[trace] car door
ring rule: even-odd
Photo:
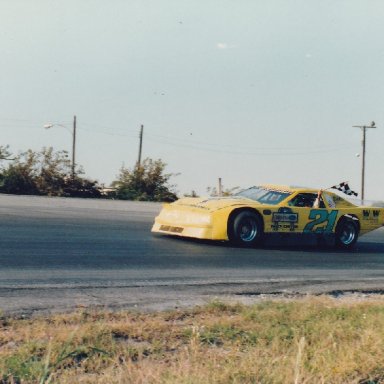
[[[306,192],[301,192],[296,194],[282,207],[276,208],[276,210],[272,210],[271,219],[271,232],[294,233],[312,233],[316,234],[325,233],[331,233],[334,229],[338,214],[331,196],[323,192],[320,202],[319,207],[313,207],[318,193]]]
[[[294,233],[302,233],[306,224],[308,223],[308,217],[317,195],[314,193],[296,193],[285,204],[272,210],[271,215],[271,232]]]
[[[309,210],[307,222],[304,225],[303,229],[303,233],[309,233],[326,234],[334,232],[335,226],[339,212],[336,208],[336,205],[333,200],[331,195],[330,195],[325,192],[322,193],[320,208],[313,208]]]
[[[316,193],[308,192],[301,192],[294,195],[291,199],[287,201],[287,207],[279,207],[280,215],[276,215],[275,225],[280,227],[285,225],[281,223],[282,220],[289,221],[290,226],[289,231],[296,233],[301,233],[306,232],[306,228],[311,219],[313,208],[317,195]],[[321,202],[319,210],[323,210],[325,207],[324,203],[321,199]],[[281,213],[286,214],[282,217]]]

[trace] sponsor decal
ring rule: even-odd
[[[292,223],[290,222],[297,223],[298,221],[298,214],[296,213],[273,213],[273,216],[272,221],[277,222],[285,222]]]
[[[298,222],[298,214],[292,212],[291,208],[282,207],[284,208],[279,208],[278,212],[274,212],[272,218],[273,223],[271,227],[274,231],[278,231],[280,229],[288,229],[291,231],[293,231],[298,228],[298,226],[294,224]],[[279,224],[281,223],[288,223],[286,224]]]
[[[297,230],[298,226],[291,223],[292,224],[279,224],[275,223],[277,224],[272,224],[271,227],[272,230],[277,231],[280,229],[289,229],[291,231]]]
[[[160,228],[161,231],[176,233],[182,233],[184,228],[180,227],[176,227],[165,225],[161,225]]]
[[[364,209],[363,212],[363,220],[365,221],[369,221],[378,222],[379,218],[380,212],[379,210],[370,210]]]
[[[338,214],[338,210],[333,210],[329,212],[323,209],[314,209],[310,211],[308,219],[313,221],[309,221],[304,228],[303,233],[331,233],[335,225],[336,219]]]

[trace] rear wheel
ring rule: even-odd
[[[259,215],[254,212],[250,211],[241,211],[230,221],[228,231],[230,241],[234,243],[242,246],[249,247],[257,245],[261,243],[263,235],[263,228],[262,221]]]
[[[358,231],[359,233],[358,226],[353,219],[343,218],[338,224],[336,228],[335,238],[336,246],[343,249],[348,249],[352,248],[355,244],[358,238]]]

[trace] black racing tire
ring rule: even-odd
[[[263,226],[261,217],[256,213],[247,209],[236,214],[230,221],[228,226],[228,230],[229,240],[233,243],[240,246],[245,247],[250,247],[262,244],[263,236]]]
[[[335,232],[335,244],[337,248],[344,249],[351,249],[356,243],[358,238],[359,230],[357,223],[353,220],[348,218],[342,218],[338,223]]]

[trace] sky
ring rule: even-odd
[[[134,167],[138,157],[140,125],[144,125],[142,158],[162,159],[167,164],[166,172],[175,174],[170,181],[180,196],[194,190],[201,195],[207,194],[207,187],[215,187],[219,176],[225,188],[246,187],[267,183],[326,188],[346,180],[351,188],[361,192],[362,131],[353,125],[368,125],[375,120],[377,129],[367,129],[365,198],[384,200],[384,2],[380,0],[129,0],[0,0],[0,145],[8,145],[14,154],[28,149],[39,150],[46,146],[71,152],[73,115],[77,117],[76,162],[84,168],[85,176],[108,185],[117,178],[121,167]],[[48,123],[57,124],[50,129],[42,128]]]

